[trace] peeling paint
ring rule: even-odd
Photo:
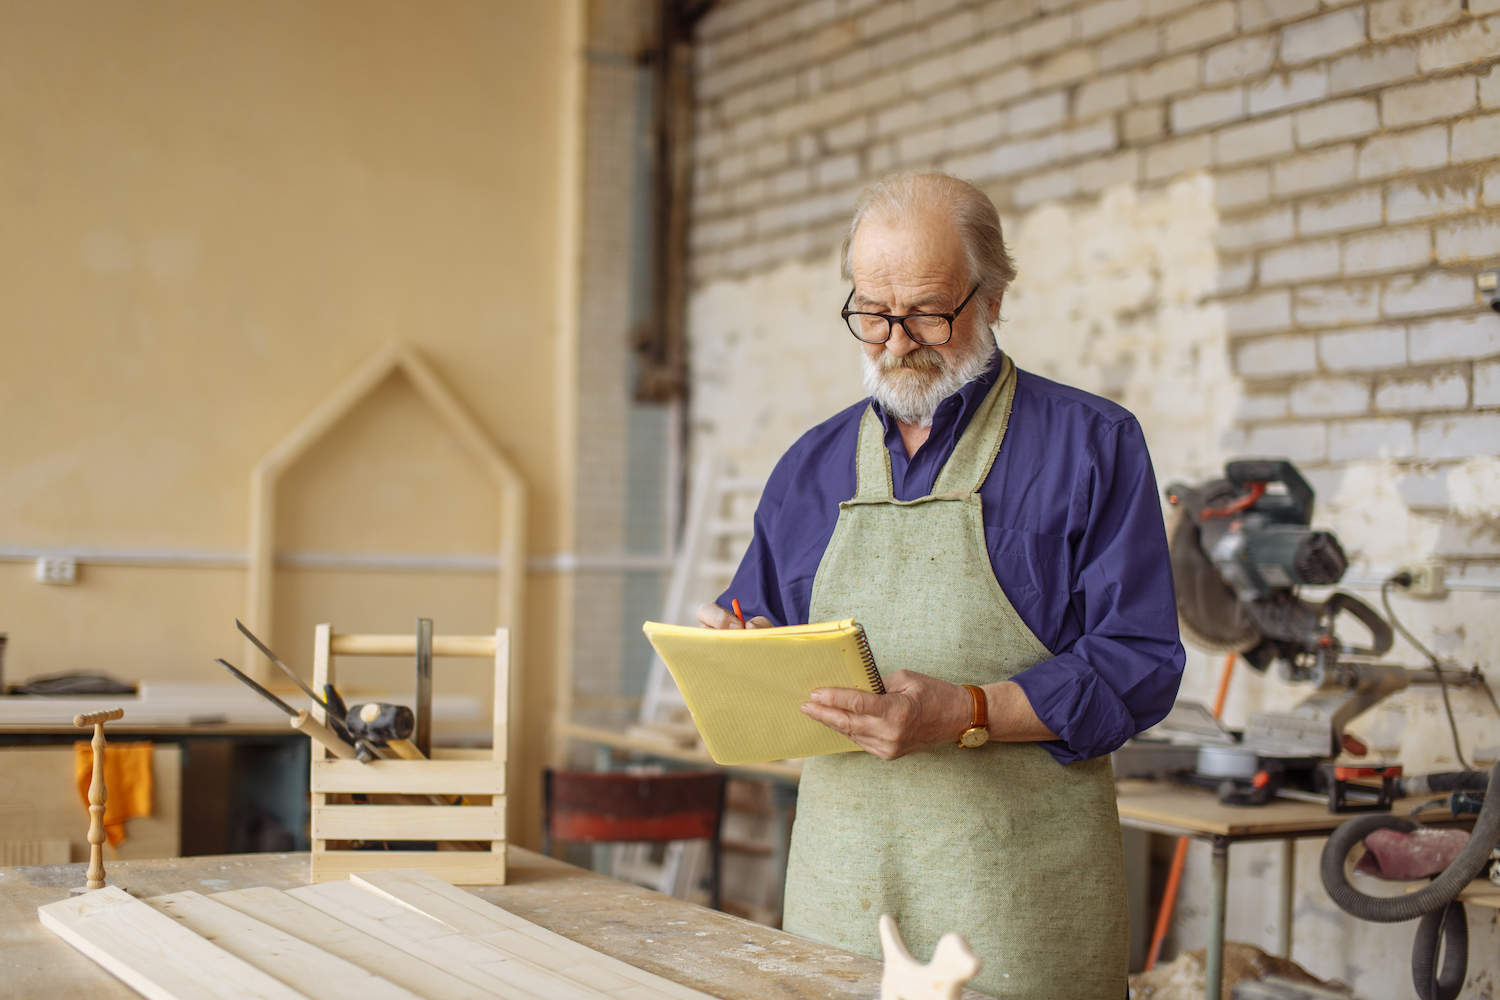
[[[1023,369],[1115,400],[1134,413],[1142,425],[1161,483],[1177,478],[1193,480],[1220,476],[1226,456],[1223,443],[1232,426],[1242,388],[1229,367],[1228,335],[1222,308],[1209,300],[1217,285],[1219,262],[1213,239],[1219,222],[1211,178],[1199,173],[1180,179],[1161,191],[1141,194],[1128,184],[1111,187],[1096,203],[1076,205],[1043,204],[1009,227],[1019,275],[1007,300],[1000,342]]]

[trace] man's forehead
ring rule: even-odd
[[[942,292],[967,280],[968,264],[961,241],[946,220],[898,220],[870,219],[860,225],[851,246],[851,265],[857,286],[863,291],[875,292],[877,286],[896,288],[917,293]]]

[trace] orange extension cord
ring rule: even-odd
[[[1145,967],[1148,972],[1155,966],[1172,916],[1184,866],[1190,838],[1180,837],[1176,846]],[[1221,717],[1237,654],[1231,653],[1226,656],[1212,711],[1216,719]]]

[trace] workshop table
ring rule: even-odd
[[[673,767],[685,766],[725,771],[730,776],[763,782],[769,785],[770,833],[766,866],[770,874],[764,895],[760,901],[762,919],[778,920],[783,910],[784,881],[789,859],[791,818],[796,805],[802,762],[797,760],[731,765],[720,765],[699,745],[684,747],[661,738],[632,734],[629,730],[618,727],[586,726],[569,722],[559,725],[559,735],[566,740],[575,740],[594,747],[594,770],[602,772],[615,771],[619,756],[660,763]],[[594,868],[601,871],[608,870],[609,845],[601,844],[594,847]]]
[[[1228,871],[1228,851],[1231,844],[1256,841],[1281,840],[1281,910],[1278,953],[1290,959],[1295,885],[1295,843],[1298,839],[1326,837],[1336,828],[1359,813],[1332,814],[1325,803],[1279,800],[1257,807],[1228,806],[1219,803],[1213,792],[1181,785],[1127,779],[1117,783],[1117,802],[1122,826],[1208,842],[1212,848],[1211,889],[1206,964],[1206,1000],[1221,1000]],[[1423,799],[1397,800],[1391,812],[1403,816]]]
[[[725,1000],[871,1000],[879,995],[880,963],[597,874],[513,846],[508,849],[508,885],[465,888],[523,918],[612,957]],[[0,868],[0,978],[6,997],[22,1000],[132,1000],[136,993],[40,925],[37,907],[67,898],[70,887],[83,884],[85,864]],[[205,894],[257,886],[285,889],[308,884],[308,854],[254,854],[113,863],[108,866],[108,881],[142,897],[191,890]],[[981,994],[964,991],[965,1000],[984,1000]]]
[[[777,780],[795,785],[801,777],[801,761],[779,761],[724,766],[717,764],[702,746],[684,747],[664,740],[631,735],[625,729],[616,727],[588,726],[570,722],[558,724],[558,735],[565,739],[573,739],[611,750],[629,751],[676,762],[708,768],[719,768],[734,774]]]

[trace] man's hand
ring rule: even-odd
[[[821,688],[813,691],[801,710],[809,717],[847,736],[865,750],[885,760],[893,760],[940,743],[954,742],[972,719],[972,700],[965,688],[915,672],[902,670],[885,677],[886,695],[880,695],[848,688]]]
[[[704,603],[697,611],[697,618],[701,625],[711,629],[769,628],[775,625],[765,616],[756,616],[747,620],[743,626],[733,613],[713,603]]]
[[[879,695],[847,688],[821,688],[813,691],[800,710],[813,719],[849,737],[863,749],[885,760],[893,760],[941,743],[954,743],[973,721],[973,701],[964,687],[915,672],[902,670],[885,677],[886,695]],[[990,739],[1012,742],[1049,740],[1057,738],[1037,717],[1020,686],[1007,681],[982,687],[988,701]]]

